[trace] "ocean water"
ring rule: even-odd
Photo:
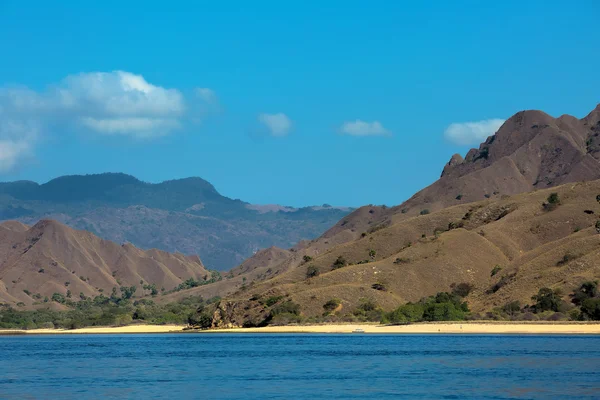
[[[196,399],[369,399],[403,398],[412,399],[534,399],[565,398],[600,399],[600,336],[438,335],[398,335],[228,334],[105,335],[0,336],[0,399],[57,399],[126,398],[155,399],[169,398]]]

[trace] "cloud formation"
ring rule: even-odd
[[[168,135],[180,128],[187,119],[198,118],[189,114],[196,111],[191,105],[195,103],[193,97],[187,101],[179,90],[166,88],[149,83],[143,76],[123,71],[82,73],[68,76],[58,83],[50,86],[42,91],[35,91],[23,86],[9,87],[0,87],[0,169],[5,171],[14,167],[24,155],[31,152],[37,142],[42,136],[50,133],[47,127],[106,135],[117,135],[145,139]],[[202,102],[209,103],[218,101],[215,92],[207,88],[199,88],[195,92]]]
[[[266,126],[269,130],[272,136],[280,137],[285,136],[289,133],[292,125],[291,121],[284,113],[270,114],[263,113],[258,116],[258,120]]]
[[[494,135],[506,120],[501,119],[490,119],[473,122],[453,123],[448,126],[444,132],[444,135],[447,140],[458,145],[474,145],[479,144],[487,139],[487,137]]]
[[[379,121],[367,122],[361,120],[357,120],[352,122],[344,122],[340,129],[341,133],[348,135],[355,136],[382,136],[389,135],[392,133],[384,128],[382,124]]]
[[[216,103],[218,100],[216,94],[212,89],[208,88],[196,88],[194,91],[199,98],[205,102],[211,104]]]

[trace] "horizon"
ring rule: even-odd
[[[567,6],[559,2],[507,2],[490,7],[466,0],[458,4],[409,5],[381,3],[377,6],[334,2],[323,8],[309,2],[302,9],[268,2],[247,8],[236,2],[208,5],[193,3],[167,13],[161,4],[144,2],[121,5],[117,15],[111,2],[96,6],[71,2],[23,8],[16,1],[0,3],[0,43],[12,57],[0,66],[0,180],[46,182],[56,177],[118,171],[151,183],[197,176],[211,183],[222,195],[254,204],[283,204],[296,207],[328,203],[357,208],[366,204],[397,205],[437,179],[446,162],[456,153],[463,155],[495,132],[508,117],[521,110],[534,109],[553,115],[567,114],[582,118],[597,105],[600,80],[594,68],[600,56],[587,50],[594,48],[598,34],[593,27],[599,6],[591,0]],[[549,63],[548,54],[586,54],[586,63],[563,57]],[[168,27],[156,32],[155,25]]]

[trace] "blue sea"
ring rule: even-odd
[[[224,334],[149,334],[145,335],[90,335],[0,336],[0,399],[61,399],[124,398],[157,399],[174,398],[195,399],[497,399],[600,398],[600,336],[436,335],[410,335]]]

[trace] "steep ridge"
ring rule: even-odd
[[[20,226],[16,223],[5,223],[0,226],[0,301],[9,302],[22,302],[26,305],[42,302],[44,297],[51,297],[55,292],[65,296],[68,290],[74,298],[78,299],[80,295],[93,296],[103,293],[108,296],[114,288],[136,286],[137,295],[143,295],[143,285],[154,285],[159,292],[162,288],[168,291],[190,278],[201,282],[210,278],[211,274],[203,265],[199,257],[168,253],[155,249],[144,251],[128,243],[121,245],[99,238],[90,232],[74,230],[53,220],[42,220],[27,230],[12,230],[6,227]]]
[[[495,135],[490,137],[476,149],[471,149],[465,157],[455,154],[443,169],[440,179],[417,193],[401,204],[391,208],[367,206],[359,208],[341,220],[319,238],[318,242],[340,243],[358,238],[362,233],[388,225],[395,222],[448,207],[487,199],[497,199],[503,196],[529,192],[533,190],[556,186],[566,183],[600,179],[600,104],[582,120],[565,114],[557,119],[541,111],[531,110],[518,112],[504,123]]]

